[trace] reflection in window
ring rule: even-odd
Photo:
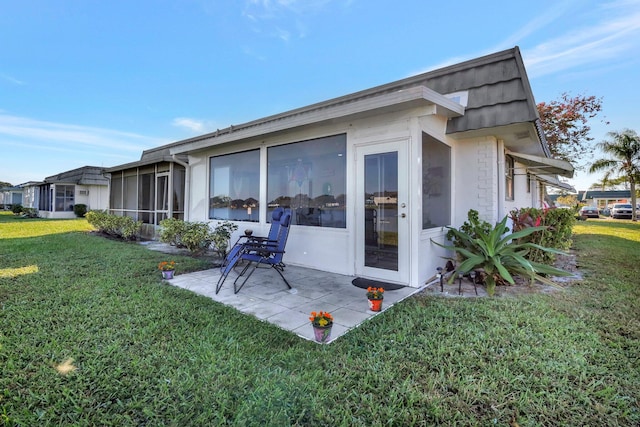
[[[422,148],[422,154],[423,158],[422,169],[422,184],[423,188],[422,205],[422,217],[423,229],[427,229],[437,227],[450,225],[451,219],[451,151],[450,147],[423,133]]]
[[[346,134],[321,138],[268,148],[267,193],[268,207],[267,219],[276,207],[283,207],[292,209],[292,224],[338,228],[346,228],[345,206],[346,202]]]
[[[244,221],[258,222],[259,218],[259,210],[260,154],[258,150],[244,152],[213,157],[210,160],[209,219]]]

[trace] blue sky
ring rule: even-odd
[[[414,0],[390,2],[375,0],[104,0],[24,0],[3,2],[0,14],[0,181],[18,184],[87,165],[108,167],[139,160],[142,150],[314,103],[519,45],[537,102],[558,99],[563,92],[603,97],[605,126],[599,119],[592,122],[592,136],[601,141],[608,131],[630,128],[640,132],[640,0],[444,2]],[[583,190],[601,177],[581,173],[570,183]]]

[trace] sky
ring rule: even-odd
[[[487,2],[406,0],[393,2],[373,0],[0,0],[0,180],[17,185],[88,165],[109,167],[139,160],[144,150],[315,103],[519,45],[536,102],[558,100],[562,93],[602,97],[603,113],[590,123],[595,141],[607,139],[607,132],[629,128],[640,132],[640,0],[539,0],[535,2],[494,1]],[[579,171],[570,182],[578,190],[585,190],[602,176]]]

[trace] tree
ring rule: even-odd
[[[564,206],[569,206],[573,207],[578,205],[578,200],[576,195],[572,194],[567,194],[559,196],[556,200],[557,204]]]
[[[608,190],[615,190],[622,186],[626,183],[626,179],[623,177],[614,178],[602,179],[601,180],[591,184],[589,188],[591,190],[599,190],[603,191]]]
[[[3,188],[12,187],[12,184],[7,182],[0,181],[0,188]]]
[[[603,153],[611,155],[611,158],[603,158],[595,160],[588,171],[591,173],[605,171],[603,182],[608,181],[611,176],[617,176],[624,177],[630,186],[632,210],[632,220],[636,222],[636,183],[640,181],[640,138],[635,131],[627,129],[621,132],[610,132],[607,134],[611,140],[606,140],[599,143],[598,146]]]
[[[591,128],[587,122],[598,115],[602,108],[602,99],[594,96],[579,95],[572,97],[566,92],[561,95],[560,100],[555,100],[548,103],[542,102],[537,105],[542,125],[543,132],[549,147],[552,157],[574,162],[579,158],[592,155],[595,149],[591,143],[594,139],[589,135]],[[574,165],[578,170],[581,165]]]

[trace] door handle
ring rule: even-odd
[[[406,218],[406,213],[402,213],[397,216],[401,218]]]

